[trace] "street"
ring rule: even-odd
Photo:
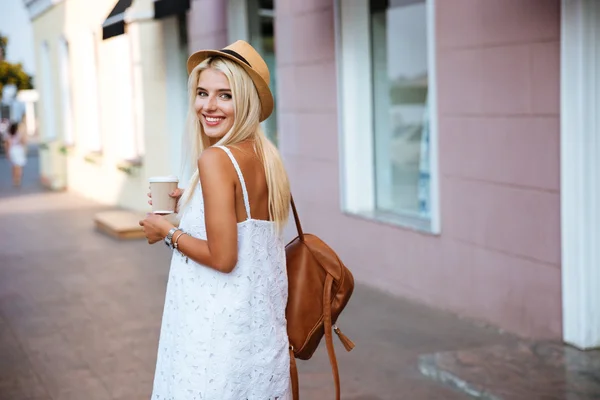
[[[144,240],[118,241],[95,231],[92,220],[96,212],[109,209],[68,192],[60,193],[45,191],[38,184],[38,159],[33,155],[25,169],[23,188],[12,188],[8,161],[0,159],[0,400],[99,400],[150,399],[170,252],[163,244],[149,246]],[[349,400],[442,399],[447,400],[469,399],[467,395],[444,387],[419,373],[418,358],[423,354],[513,342],[514,338],[460,319],[455,316],[389,296],[357,283],[354,295],[338,322],[343,331],[356,343],[356,348],[347,354],[335,338],[342,385],[342,399]],[[324,400],[333,398],[333,381],[325,348],[323,345],[312,360],[299,362],[302,399]],[[353,261],[345,260],[351,270]]]

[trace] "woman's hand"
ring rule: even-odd
[[[169,196],[176,199],[176,205],[175,212],[178,213],[179,211],[179,200],[183,194],[184,193],[184,189],[178,188],[173,191],[174,192],[169,193]],[[152,199],[151,192],[148,192],[147,195],[149,198],[148,204],[152,206]]]
[[[149,244],[153,244],[164,239],[167,235],[170,229],[174,227],[164,216],[148,213],[145,219],[139,221],[139,225],[142,226],[144,232],[146,237]]]

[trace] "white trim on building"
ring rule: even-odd
[[[250,33],[248,13],[248,4],[247,0],[228,0],[227,5],[228,38],[228,44],[238,40],[242,40],[250,42]]]
[[[339,0],[335,3],[336,25],[336,54],[339,82],[338,86],[340,162],[341,207],[343,211],[381,221],[437,234],[441,232],[439,208],[437,106],[435,62],[435,1],[425,0],[426,36],[427,82],[429,138],[429,148],[420,154],[428,154],[429,188],[427,195],[429,206],[429,216],[383,212],[377,208],[383,204],[388,204],[394,195],[392,191],[392,174],[390,165],[392,140],[391,131],[386,141],[382,136],[375,139],[374,119],[383,125],[389,116],[386,112],[376,115],[378,109],[390,107],[376,107],[370,99],[374,89],[374,77],[377,73],[385,75],[388,65],[373,64],[373,60],[385,60],[386,55],[373,52],[388,47],[383,44],[375,50],[372,46],[372,30],[379,26],[372,26],[370,4],[369,0],[358,0],[350,2]],[[380,125],[379,133],[389,127]],[[388,86],[375,90],[379,92],[387,90]],[[377,186],[377,179],[385,182]],[[382,155],[378,160],[374,153]],[[382,167],[386,162],[388,167]],[[387,23],[382,19],[381,24]]]
[[[189,163],[184,163],[183,154],[183,146],[186,129],[186,119],[189,107],[188,103],[189,99],[188,93],[186,64],[188,56],[187,44],[182,42],[178,34],[177,18],[172,16],[163,20],[163,40],[165,44],[165,55],[167,106],[166,118],[169,138],[169,170],[174,172],[179,171],[180,183],[183,188],[194,172],[189,170]]]
[[[60,87],[62,107],[63,117],[63,140],[65,145],[74,145],[73,115],[72,97],[71,88],[71,73],[70,62],[69,43],[65,37],[60,37],[58,40],[59,61],[60,75]]]
[[[341,192],[342,209],[352,213],[373,209],[375,201],[373,194],[375,190],[373,152],[372,105],[370,101],[357,102],[348,100],[359,98],[361,90],[368,94],[372,92],[372,76],[371,69],[367,60],[371,60],[371,52],[369,28],[369,5],[367,0],[361,0],[347,3],[336,2],[339,18],[339,25],[337,45],[337,59],[339,63],[339,93],[338,98],[340,121],[340,148],[342,152],[341,177]]]
[[[600,63],[600,50],[597,39],[600,35],[600,3],[595,0],[562,0],[561,45],[561,202],[562,269],[563,341],[582,349],[600,348],[600,133],[600,116],[598,112],[600,105],[600,76],[597,67]]]
[[[55,112],[54,95],[54,82],[52,70],[51,53],[49,42],[45,41],[40,45],[41,59],[41,88],[42,106],[44,119],[43,123],[44,131],[43,139],[46,141],[52,141],[57,138]]]
[[[277,71],[274,52],[269,51],[264,48],[262,29],[262,24],[266,19],[271,19],[274,27],[275,9],[261,9],[259,0],[227,0],[227,3],[228,43],[232,43],[238,40],[243,40],[249,42],[265,59],[265,61],[269,67],[271,80],[270,87],[275,97],[275,107],[270,118],[262,122],[261,125],[267,137],[277,145],[277,116],[278,112],[277,105]],[[274,1],[273,6],[277,6]]]
[[[84,135],[82,142],[86,152],[100,153],[103,146],[101,128],[101,110],[99,94],[98,69],[98,40],[96,32],[91,31],[80,33],[78,40],[83,40],[83,45],[79,48],[85,52],[79,55],[84,65],[83,73],[85,77],[86,87],[88,95],[86,102],[82,104],[84,118],[87,126],[85,131],[79,133]]]

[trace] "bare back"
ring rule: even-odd
[[[269,196],[264,167],[259,157],[254,148],[254,143],[251,141],[246,141],[235,145],[228,146],[237,160],[243,175],[247,188],[250,206],[251,215],[253,219],[269,220],[269,213],[268,206]],[[235,204],[237,221],[241,222],[247,219],[244,203],[241,184],[237,180],[235,190]]]

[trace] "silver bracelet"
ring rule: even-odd
[[[178,248],[178,240],[185,234],[187,234],[188,233],[180,229],[181,233],[175,239],[173,245],[174,249],[179,252],[180,255],[185,258],[186,263],[188,263],[188,257],[181,252]]]
[[[172,238],[174,233],[178,230],[180,230],[179,228],[175,227],[174,227],[170,229],[168,233],[164,239],[165,244],[170,248],[173,249]]]
[[[180,229],[180,234],[177,236],[174,235],[173,244],[174,249],[177,249],[178,247],[177,242],[182,235],[186,233],[184,231]]]

